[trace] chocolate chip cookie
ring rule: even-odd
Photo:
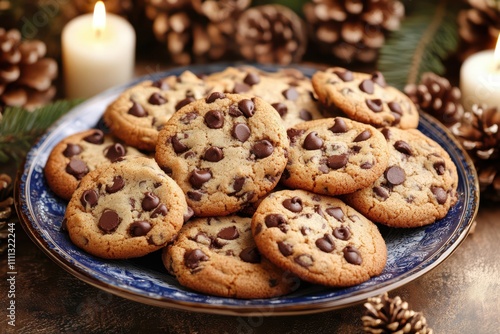
[[[378,230],[377,226],[339,199],[300,190],[285,190],[272,193],[262,201],[252,219],[252,233],[259,251],[278,267],[292,272],[302,279],[312,283],[335,287],[344,287],[359,284],[374,276],[381,274],[385,266],[387,258],[387,251],[385,242]]]
[[[213,87],[208,85],[201,79],[189,71],[185,71],[179,76],[169,76],[156,82],[144,81],[122,93],[114,102],[109,105],[104,114],[104,120],[114,135],[130,145],[145,150],[154,151],[158,137],[158,133],[174,112],[186,104],[206,95]]]
[[[444,217],[452,206],[457,202],[457,192],[458,176],[456,167],[446,151],[437,143],[416,129],[404,130],[393,128],[386,128],[381,131],[386,138],[390,152],[388,167],[380,177],[369,187],[345,196],[345,200],[371,220],[393,227],[416,227],[432,223],[436,220]]]
[[[350,71],[340,67],[334,67],[323,71],[317,71],[312,78],[312,83],[320,101],[328,108],[338,109],[354,120],[380,127],[393,126],[405,129],[418,127],[419,115],[416,107],[409,97],[394,87],[387,85],[381,72],[370,74]]]
[[[197,216],[213,216],[226,215],[236,212],[248,204],[256,201],[273,189],[278,182],[286,165],[289,146],[285,131],[278,114],[270,104],[257,97],[251,98],[237,94],[227,94],[215,92],[204,98],[185,106],[173,115],[160,132],[155,158],[160,166],[164,170],[178,183],[185,193],[189,205]]]
[[[65,218],[65,226],[73,243],[89,253],[102,258],[121,259],[142,256],[162,248],[173,239],[182,226],[189,213],[183,192],[174,181],[163,172],[152,158],[140,157],[124,157],[113,163],[102,165],[82,178],[80,185],[74,193],[67,207]]]
[[[95,129],[90,129],[69,136],[60,141],[52,150],[44,168],[44,174],[50,189],[60,197],[68,201],[78,185],[82,177],[103,163],[109,163],[127,155],[146,156],[134,148],[123,143],[113,136],[104,134],[101,130]]]
[[[190,221],[182,228],[175,242],[163,251],[163,262],[168,271],[176,277],[181,285],[203,293],[225,297],[238,298],[268,298],[283,295],[298,287],[299,281],[296,277],[286,273],[275,266],[259,253],[251,234],[251,219],[232,215],[223,217],[197,218]]]
[[[383,173],[387,166],[389,154],[388,148],[384,137],[380,131],[370,125],[354,121],[346,118],[336,117],[310,121],[298,124],[287,130],[290,143],[289,159],[282,180],[283,184],[292,188],[306,190],[325,195],[336,195],[350,193],[370,185]]]
[[[241,67],[228,67],[226,70],[209,75],[205,80],[217,82],[224,85],[224,92],[241,94],[249,96],[256,96],[271,104],[280,115],[285,128],[289,127],[301,122],[324,117],[312,87],[311,80],[299,71],[292,69],[282,69],[275,72],[268,72],[249,66],[243,66]]]

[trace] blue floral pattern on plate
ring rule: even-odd
[[[92,285],[120,296],[148,304],[202,312],[239,315],[287,315],[319,312],[347,306],[403,285],[421,276],[446,259],[466,237],[471,227],[478,208],[479,194],[477,176],[471,160],[448,131],[430,116],[422,115],[418,129],[436,141],[446,149],[457,166],[459,177],[458,191],[459,200],[446,217],[429,226],[412,229],[396,229],[379,226],[387,244],[388,250],[387,264],[382,274],[354,287],[335,289],[305,283],[294,293],[279,298],[246,300],[216,297],[197,293],[182,287],[164,270],[159,251],[140,259],[113,261],[96,258],[84,252],[72,244],[67,234],[61,231],[61,225],[66,207],[66,203],[53,194],[47,186],[43,173],[44,166],[51,150],[59,141],[70,134],[96,126],[106,107],[127,87],[147,79],[155,80],[173,74],[178,74],[187,69],[200,74],[220,71],[229,64],[216,64],[180,68],[140,78],[127,85],[111,89],[79,105],[53,125],[29,152],[24,167],[17,180],[16,205],[23,226],[35,243],[53,260],[75,276]],[[316,69],[303,67],[296,67],[309,77]],[[258,65],[263,70],[274,71],[279,67]]]

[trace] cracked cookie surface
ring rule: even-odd
[[[316,194],[302,190],[284,190],[272,193],[262,201],[252,219],[252,232],[259,251],[278,267],[292,272],[305,281],[335,287],[344,287],[359,284],[383,272],[387,258],[387,247],[376,225],[339,199]]]
[[[119,259],[139,257],[160,249],[173,239],[182,226],[189,213],[183,192],[174,181],[163,172],[152,158],[138,157],[128,157],[107,165],[102,165],[85,176],[69,202],[65,216],[65,226],[73,243],[89,253],[102,258]]]
[[[297,277],[286,273],[275,266],[259,253],[251,234],[251,218],[231,215],[230,216],[218,217],[196,218],[189,221],[181,230],[175,242],[163,250],[163,262],[168,271],[176,277],[180,284],[200,292],[219,296],[237,298],[268,298],[282,295],[290,292],[298,287],[299,281]]]
[[[236,212],[249,203],[254,202],[272,190],[278,182],[285,167],[289,146],[285,131],[278,114],[271,105],[259,98],[250,98],[237,94],[227,94],[215,92],[206,97],[189,104],[175,113],[160,133],[155,158],[158,163],[183,189],[189,205],[197,216],[213,216],[226,215]]]
[[[353,192],[369,185],[379,177],[387,167],[389,153],[385,139],[381,132],[369,125],[340,117],[309,121],[298,124],[287,130],[290,146],[288,163],[282,178],[282,183],[292,188],[302,189],[325,195],[337,195]]]
[[[394,227],[416,227],[432,223],[436,220],[444,217],[452,206],[457,202],[457,195],[458,176],[456,167],[446,151],[437,143],[416,129],[404,130],[391,127],[382,130],[388,144],[390,153],[388,167],[380,177],[370,186],[345,196],[346,201],[370,219],[383,224]]]

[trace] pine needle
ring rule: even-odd
[[[31,112],[19,107],[6,107],[3,112],[0,122],[0,162],[5,163],[12,159],[20,162],[38,137],[44,133],[55,121],[75,106],[81,102],[81,100],[60,100],[35,110]]]
[[[407,2],[407,16],[402,22],[401,28],[390,35],[385,44],[381,49],[377,65],[378,69],[383,73],[388,83],[402,90],[406,84],[418,83],[422,74],[426,72],[433,72],[439,75],[445,74],[445,67],[443,63],[457,48],[459,40],[456,18],[461,7],[455,2],[447,0],[422,0],[412,6]]]

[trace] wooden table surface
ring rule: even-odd
[[[176,310],[145,305],[110,294],[81,281],[61,268],[45,255],[30,239],[21,226],[16,224],[16,263],[17,271],[15,291],[16,315],[14,328],[8,325],[6,296],[10,284],[6,274],[7,254],[0,255],[0,290],[2,294],[0,305],[0,333],[204,333],[363,333],[361,318],[365,309],[362,304],[339,310],[299,316],[226,316]],[[421,277],[389,293],[390,297],[399,296],[409,303],[411,310],[422,311],[434,333],[500,333],[500,205],[482,202],[476,220],[477,224],[473,234],[469,235],[456,251],[440,265]],[[144,66],[143,71],[157,71],[160,69]]]

